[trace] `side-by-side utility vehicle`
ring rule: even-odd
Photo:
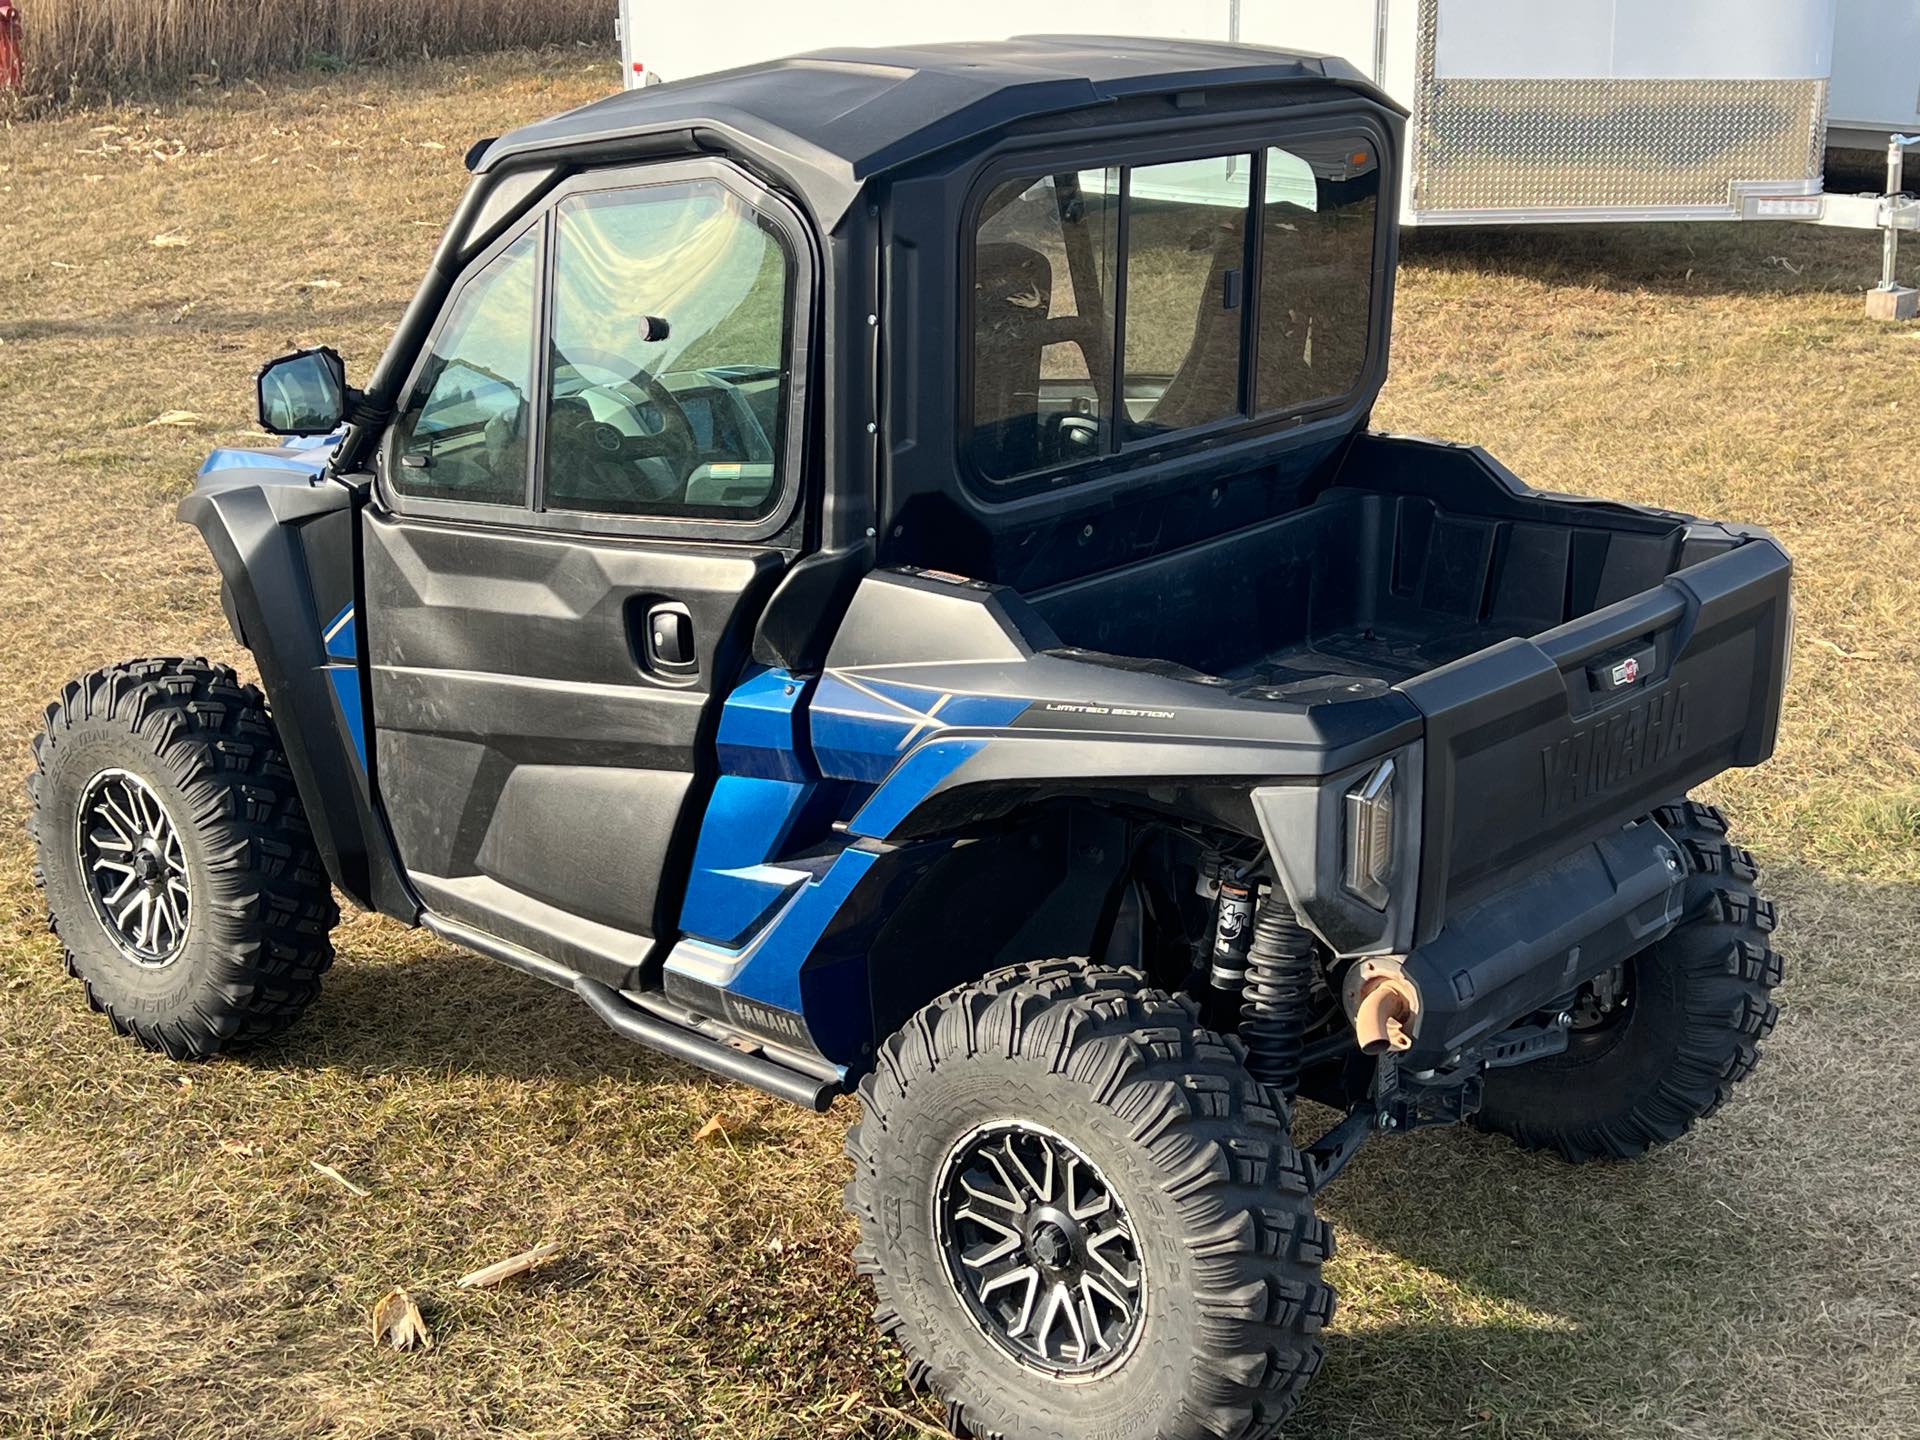
[[[1641,1154],[1714,1111],[1755,1064],[1781,972],[1751,860],[1689,788],[1773,748],[1791,635],[1789,558],[1762,530],[1531,490],[1479,450],[1369,431],[1388,352],[1403,125],[1394,105],[1343,63],[1231,45],[1036,37],[995,44],[824,53],[620,95],[473,147],[471,185],[384,357],[360,389],[331,349],[287,355],[260,373],[260,417],[287,445],[214,454],[181,509],[218,561],[225,613],[265,692],[200,659],[117,663],[68,685],[35,742],[34,825],[51,915],[89,1001],[146,1046],[193,1058],[277,1032],[301,1015],[331,957],[332,892],[573,991],[602,1022],[682,1060],[816,1108],[858,1092],[849,1196],[881,1321],[961,1430],[1015,1440],[1269,1435],[1320,1362],[1332,1238],[1313,1200],[1366,1136],[1464,1120],[1576,1161]],[[1291,1138],[1298,1098],[1333,1106],[1317,1140]]]

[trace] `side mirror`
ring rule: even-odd
[[[348,402],[344,361],[335,350],[325,347],[294,352],[270,361],[257,373],[258,421],[266,431],[285,436],[322,436],[332,433],[344,421]]]

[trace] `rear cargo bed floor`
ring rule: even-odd
[[[1414,627],[1359,626],[1332,631],[1277,650],[1224,677],[1235,682],[1278,687],[1331,677],[1380,680],[1392,685],[1469,655],[1519,633],[1507,627],[1479,626],[1439,633]]]

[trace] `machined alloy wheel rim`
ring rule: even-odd
[[[1024,1122],[999,1121],[970,1130],[950,1148],[934,1184],[937,1235],[950,1281],[976,1324],[997,1346],[1025,1365],[1062,1378],[1097,1375],[1126,1359],[1139,1335],[1143,1295],[1143,1258],[1126,1208],[1101,1171],[1071,1143],[1047,1129]]]
[[[87,785],[77,812],[77,850],[84,883],[103,927],[126,957],[143,968],[164,968],[178,958],[186,938],[192,900],[191,881],[179,832],[154,789],[136,775],[122,769],[108,769],[95,776]]]

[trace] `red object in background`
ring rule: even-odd
[[[23,77],[23,66],[21,46],[21,19],[18,7],[10,0],[0,0],[0,91],[20,88]]]

